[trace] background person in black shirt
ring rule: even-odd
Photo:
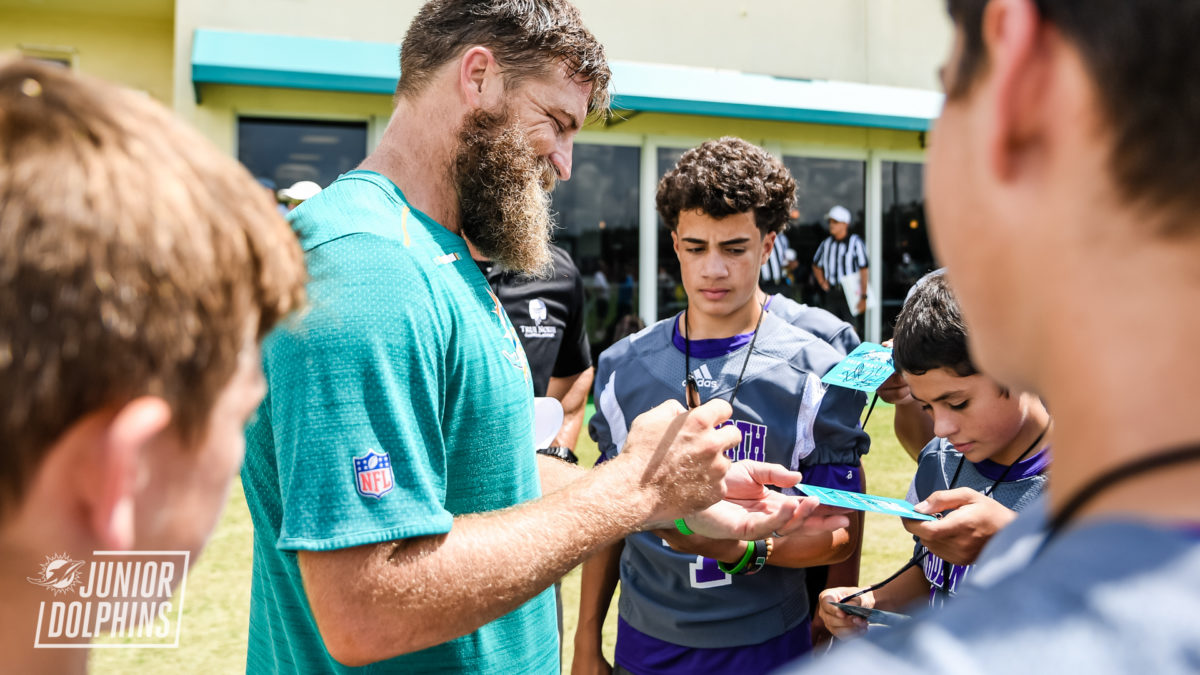
[[[588,395],[593,381],[593,370],[588,339],[584,325],[584,292],[580,273],[568,254],[558,246],[552,246],[553,270],[550,278],[542,280],[507,271],[490,261],[480,259],[472,247],[472,254],[517,331],[530,365],[535,396],[548,396],[560,400],[564,409],[564,422],[552,445],[573,451],[581,429]]]

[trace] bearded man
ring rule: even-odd
[[[842,527],[846,516],[812,514],[817,504],[764,489],[762,483],[794,484],[799,474],[742,461],[732,469],[722,453],[742,441],[735,426],[716,429],[731,413],[720,400],[686,413],[678,403],[664,404],[635,420],[620,457],[589,473],[535,452],[530,371],[513,327],[469,253],[466,240],[499,264],[536,275],[550,264],[547,190],[570,175],[572,140],[587,116],[605,110],[609,72],[602,49],[565,0],[432,0],[419,11],[403,43],[395,112],[379,147],[357,170],[347,173],[291,214],[311,273],[308,314],[268,336],[263,352],[269,392],[248,432],[243,481],[255,528],[248,672],[336,672],[373,663],[372,672],[559,672],[552,584],[594,550],[639,530],[670,525],[677,517],[708,537],[754,539],[770,532]]]

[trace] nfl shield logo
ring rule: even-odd
[[[357,491],[362,495],[379,499],[394,488],[394,477],[389,455],[370,449],[365,455],[353,458],[356,486]]]

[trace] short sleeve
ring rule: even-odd
[[[315,278],[310,287],[313,307],[306,317],[272,335],[263,352],[268,381],[270,426],[275,448],[282,513],[278,547],[287,550],[327,550],[450,531],[453,515],[445,509],[446,456],[440,413],[443,408],[444,351],[427,282],[419,271],[392,264],[380,268],[371,257],[357,262],[361,273],[350,287],[330,287],[319,280],[320,256],[348,247],[345,239],[325,245],[333,250],[309,255]],[[346,255],[363,255],[361,249]]]
[[[933,471],[936,467],[936,449],[931,449],[939,442],[935,437],[921,452],[918,459],[918,467],[909,486],[904,500],[915,506],[923,500],[934,491],[932,487]],[[915,533],[912,537],[914,546],[913,557],[923,555],[925,548]],[[935,461],[933,463],[929,461],[932,457]]]
[[[865,404],[865,394],[856,390],[829,385],[821,399],[812,428],[814,450],[807,460],[807,464],[844,464],[857,465],[862,455],[869,451],[870,438],[858,423]]]
[[[918,455],[917,462],[917,467],[906,498],[910,503],[915,504],[925,499],[934,492],[945,487],[941,469],[940,454],[942,440],[938,438],[933,438],[923,448]]]
[[[850,324],[843,322],[842,327],[830,339],[830,344],[843,355],[847,355],[861,344],[861,340]]]
[[[906,493],[905,500],[909,503],[915,505],[921,501],[922,501],[918,496],[915,478],[911,482]]]
[[[600,358],[593,387],[594,391],[595,411],[588,424],[589,435],[597,444],[600,454],[597,463],[611,459],[619,453],[624,442],[628,428],[616,394],[616,373],[609,354],[605,352]]]
[[[855,247],[854,247],[856,262],[859,268],[867,268],[869,265],[869,260],[868,258],[865,244],[861,238],[854,234],[855,240]]]
[[[585,305],[584,290],[581,277],[577,269],[571,268],[573,284],[568,306],[569,310],[562,340],[552,374],[553,377],[569,377],[581,373],[592,365],[590,347],[585,326],[583,310]]]

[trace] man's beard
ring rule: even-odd
[[[462,234],[482,254],[505,268],[536,277],[547,278],[551,272],[550,238],[553,226],[549,208],[549,192],[554,186],[556,173],[549,160],[537,157],[524,133],[505,109],[498,114],[480,110],[468,115],[463,124],[454,168],[459,208],[459,220]]]

